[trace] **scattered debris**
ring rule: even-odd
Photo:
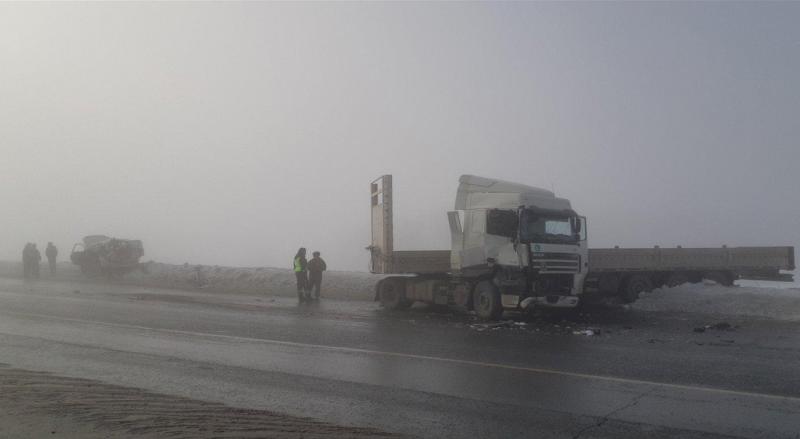
[[[504,328],[514,328],[516,327],[521,328],[528,325],[527,323],[521,322],[515,322],[512,320],[507,320],[498,322],[490,323],[483,323],[473,324],[469,327],[478,331],[492,330],[496,330]]]
[[[600,335],[602,331],[598,328],[588,328],[583,330],[573,331],[573,335],[578,335],[591,336]]]
[[[647,342],[652,344],[659,343],[666,343],[666,341],[665,340],[654,338],[650,338],[652,339],[648,339]]]
[[[711,325],[707,325],[700,327],[693,328],[693,332],[698,333],[703,333],[707,330],[713,329],[723,331],[733,331],[736,327],[732,326],[729,322],[721,322]]]

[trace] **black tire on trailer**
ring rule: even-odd
[[[502,316],[503,310],[500,293],[496,286],[489,280],[479,282],[476,286],[473,293],[473,307],[478,317],[487,320],[497,320]]]
[[[598,279],[598,288],[600,292],[612,295],[618,291],[620,287],[620,276],[615,273],[606,273],[601,275]]]
[[[632,303],[637,300],[642,292],[647,292],[653,290],[653,285],[649,276],[642,274],[634,274],[627,279],[621,297],[625,303]]]
[[[696,272],[688,272],[687,275],[689,278],[690,283],[695,284],[702,282],[702,277],[703,279],[702,273]]]
[[[405,297],[405,283],[402,279],[394,278],[388,278],[381,281],[378,286],[378,299],[383,307],[389,310],[395,310],[407,308],[412,304]]]
[[[680,272],[673,272],[666,278],[665,284],[667,287],[672,288],[690,282],[690,278],[686,273]]]
[[[711,271],[703,274],[703,279],[711,280],[722,286],[733,286],[733,277],[730,273],[723,271]]]

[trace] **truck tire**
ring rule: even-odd
[[[722,271],[713,271],[702,274],[703,279],[711,280],[722,286],[733,286],[733,277],[730,273]]]
[[[497,320],[501,317],[503,310],[500,293],[494,284],[490,281],[482,281],[476,285],[473,295],[473,307],[478,317],[487,320]]]
[[[641,274],[635,274],[629,278],[625,284],[625,287],[622,293],[622,298],[625,303],[632,303],[637,300],[642,292],[647,292],[653,290],[653,285],[649,276]]]
[[[378,286],[378,298],[383,308],[390,310],[395,310],[408,308],[412,303],[405,298],[405,283],[403,280],[395,278],[388,278],[383,280],[382,280]]]
[[[598,289],[603,293],[610,294],[614,294],[619,291],[620,283],[620,278],[617,274],[611,273],[600,275],[598,282]]]
[[[670,288],[671,288],[690,282],[689,276],[684,273],[680,272],[676,272],[669,275],[666,280],[665,285]]]

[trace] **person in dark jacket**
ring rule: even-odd
[[[31,252],[31,271],[34,278],[40,278],[40,262],[42,259],[41,253],[37,248],[35,243],[33,242]]]
[[[56,260],[58,253],[58,249],[54,246],[52,242],[48,242],[47,248],[46,249],[45,254],[48,260],[49,265],[50,275],[55,275],[56,271]]]
[[[309,282],[308,289],[313,292],[313,297],[315,300],[319,300],[323,270],[326,271],[327,267],[325,261],[320,256],[320,251],[314,251],[312,259],[308,262]]]
[[[32,277],[32,243],[26,243],[22,252],[23,270],[24,278],[28,279]]]
[[[296,254],[293,261],[293,269],[296,275],[297,287],[297,292],[299,301],[302,302],[308,298],[308,284],[307,269],[306,248],[301,247]]]

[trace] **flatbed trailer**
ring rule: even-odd
[[[589,275],[599,275],[606,273],[632,272],[695,272],[726,271],[735,274],[738,278],[760,280],[793,281],[792,274],[780,272],[795,270],[794,249],[788,246],[760,247],[730,247],[724,246],[720,248],[618,248],[607,248],[589,249]],[[451,257],[450,250],[414,250],[410,251],[392,251],[392,271],[382,274],[423,274],[446,273],[451,270],[450,263]]]
[[[589,249],[589,268],[584,287],[586,293],[610,293],[635,276],[637,281],[644,284],[643,291],[666,286],[672,287],[685,283],[697,283],[707,279],[729,287],[738,279],[793,281],[793,275],[784,271],[795,271],[794,247],[779,247],[663,248],[609,248]],[[391,270],[382,270],[380,274],[426,275],[449,274],[451,257],[450,250],[416,250],[412,251],[393,251],[390,264]],[[633,301],[636,297],[625,297],[626,301]]]
[[[547,306],[575,306],[579,299],[586,301],[618,301],[629,303],[636,300],[640,293],[664,286],[675,286],[685,283],[695,283],[708,279],[729,287],[737,279],[792,281],[792,275],[784,272],[795,270],[794,248],[790,246],[776,247],[666,248],[611,248],[589,249],[585,247],[585,240],[575,243],[575,248],[521,243],[514,238],[509,238],[514,250],[527,244],[531,251],[519,254],[521,276],[527,276],[524,288],[536,291],[537,278],[560,277],[560,283],[571,276],[575,278],[556,300],[545,290],[543,300],[536,298],[536,303]],[[372,228],[371,273],[401,276],[387,278],[376,287],[376,299],[390,307],[408,306],[415,301],[443,304],[452,304],[475,308],[482,296],[498,296],[504,310],[527,306],[526,295],[506,287],[511,275],[498,269],[501,261],[494,263],[495,256],[487,258],[492,248],[477,248],[482,258],[489,262],[482,272],[470,271],[464,262],[477,250],[464,245],[470,239],[465,233],[481,234],[481,230],[463,231],[459,212],[448,212],[454,250],[394,250],[392,183],[391,176],[383,176],[371,184]],[[492,208],[473,208],[471,216],[489,215]],[[538,190],[501,181],[510,190]],[[462,184],[485,179],[467,176],[462,178]],[[498,311],[494,309],[484,315],[498,317]],[[484,289],[495,290],[484,295],[480,290]],[[491,235],[487,225],[482,234]],[[494,286],[486,287],[485,282],[490,281]],[[468,185],[466,190],[476,191]]]

